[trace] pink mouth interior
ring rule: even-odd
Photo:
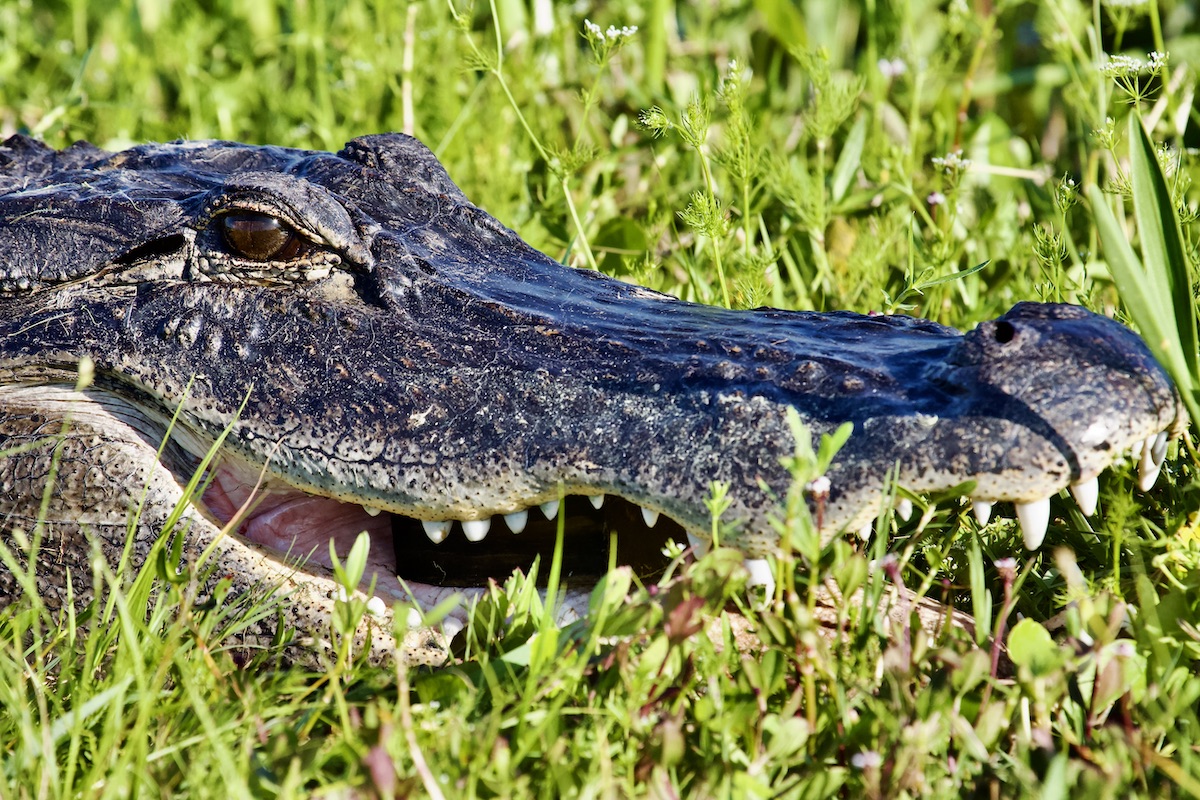
[[[260,479],[258,471],[247,464],[227,459],[219,468],[203,497],[203,505],[225,526],[247,507],[235,532],[251,542],[274,551],[290,563],[331,569],[330,542],[343,562],[362,531],[369,533],[371,545],[366,571],[359,587],[364,593],[375,580],[375,593],[389,605],[395,601],[415,604],[419,609],[428,610],[452,595],[460,595],[463,601],[449,618],[465,623],[468,605],[485,591],[485,587],[442,586],[408,580],[402,585],[396,574],[392,524],[393,515],[385,511],[373,516],[360,505],[308,494],[272,478]],[[581,615],[587,607],[589,592],[574,589],[567,592],[560,614],[560,621],[568,621]],[[410,615],[410,625],[417,623]]]
[[[446,595],[442,588],[420,584],[409,584],[412,594],[403,590],[395,575],[390,514],[369,515],[361,505],[308,494],[275,480],[265,478],[259,486],[257,472],[226,462],[220,468],[203,496],[203,504],[225,526],[246,506],[248,510],[235,531],[246,539],[286,557],[288,561],[331,569],[330,542],[341,561],[345,559],[361,532],[368,532],[371,542],[367,569],[360,587],[365,592],[374,576],[377,594],[388,600],[411,600],[423,605],[437,602]]]

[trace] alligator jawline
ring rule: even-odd
[[[670,539],[686,544],[685,530],[671,519],[661,518],[651,527],[644,522],[641,507],[616,496],[606,496],[598,509],[592,497],[568,496],[553,519],[532,508],[519,534],[510,531],[509,521],[498,515],[490,521],[488,533],[481,541],[469,541],[460,523],[454,524],[442,542],[433,542],[419,519],[383,511],[373,513],[362,505],[304,492],[273,478],[260,479],[245,465],[234,466],[228,461],[219,468],[203,498],[203,506],[224,526],[237,517],[236,531],[247,540],[294,561],[330,568],[329,543],[343,560],[362,531],[370,536],[371,548],[366,579],[376,578],[376,594],[396,599],[424,601],[448,588],[483,588],[491,580],[503,581],[517,568],[528,574],[536,558],[540,556],[539,583],[544,584],[555,548],[559,516],[564,522],[562,584],[590,588],[609,568],[611,546],[616,546],[616,563],[629,566],[643,579],[655,580],[669,564],[662,551]]]

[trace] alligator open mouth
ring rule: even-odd
[[[491,580],[502,581],[518,569],[527,574],[539,559],[538,584],[545,585],[561,523],[564,533],[560,584],[580,588],[591,588],[614,563],[631,567],[637,576],[648,581],[658,578],[670,563],[664,551],[671,540],[687,547],[689,538],[677,522],[614,495],[570,496],[516,512],[475,520],[434,522],[300,491],[273,477],[263,478],[249,465],[227,457],[202,498],[204,507],[224,526],[235,520],[234,529],[244,538],[289,560],[331,568],[330,545],[343,560],[362,531],[372,539],[367,578],[375,577],[377,594],[427,606],[443,597],[447,588],[483,588]]]

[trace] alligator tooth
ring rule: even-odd
[[[1165,459],[1168,440],[1168,435],[1166,431],[1162,431],[1155,438],[1151,451],[1151,456],[1155,464],[1161,465]]]
[[[1161,465],[1155,465],[1151,464],[1144,468],[1139,461],[1139,473],[1138,486],[1141,491],[1149,491],[1154,485],[1161,471]]]
[[[375,616],[380,616],[386,613],[387,606],[379,596],[372,596],[368,601],[366,607],[367,612]]]
[[[589,501],[595,510],[599,510],[603,505],[605,498],[605,494],[600,494],[598,495],[592,495],[588,497]]]
[[[1131,450],[1132,457],[1135,461],[1141,457],[1144,446],[1144,441],[1140,440],[1133,444]]]
[[[522,532],[526,526],[528,519],[528,510],[521,510],[521,511],[505,514],[503,518],[510,531],[515,534]]]
[[[654,527],[659,518],[659,512],[643,507],[641,509],[643,519],[647,527]]]
[[[856,534],[861,541],[868,541],[871,537],[874,531],[874,520],[865,524],[857,530]]]
[[[1155,442],[1148,438],[1141,450],[1138,466],[1138,487],[1143,491],[1147,491],[1153,486],[1157,479],[1161,469],[1162,461],[1155,461],[1154,454]]]
[[[1050,508],[1049,497],[1027,503],[1015,503],[1017,515],[1022,531],[1024,543],[1027,549],[1032,550],[1037,549],[1043,542],[1048,525]]]
[[[436,544],[440,544],[447,537],[452,525],[452,521],[422,521],[423,528],[428,538]]]
[[[407,627],[412,628],[417,628],[422,626],[424,622],[421,611],[414,607],[410,607],[406,615],[406,619]],[[396,596],[402,601],[411,599],[407,596]]]
[[[547,520],[552,520],[557,516],[559,508],[560,501],[556,499],[554,500],[548,501],[539,505],[539,508]]]
[[[773,597],[775,592],[775,581],[769,563],[766,559],[756,559],[746,558],[743,563],[750,575],[746,586],[751,587],[760,585],[765,587],[767,599]]]
[[[1098,481],[1096,477],[1092,478],[1070,486],[1071,493],[1084,516],[1092,516],[1096,510],[1098,498]]]
[[[972,500],[972,511],[977,521],[981,526],[987,524],[991,516],[993,505],[993,501],[981,500]]]
[[[709,551],[709,541],[705,538],[687,531],[687,538],[690,546],[693,550],[695,558],[699,559],[706,555]]]
[[[362,507],[365,512],[372,517],[378,516],[382,511],[380,508],[366,505],[364,504]]]
[[[475,520],[466,520],[461,523],[465,535],[468,540],[472,542],[478,542],[483,540],[489,531],[491,522],[490,518]]]
[[[902,521],[908,521],[911,517],[914,509],[912,501],[907,498],[897,498],[895,502],[895,513]]]

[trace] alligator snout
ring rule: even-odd
[[[569,549],[590,554],[568,568],[585,578],[604,566],[614,533],[623,559],[650,566],[666,536],[704,546],[712,523],[705,502],[716,480],[729,485],[728,542],[756,559],[776,550],[775,518],[792,479],[781,461],[796,449],[787,409],[795,408],[815,438],[849,421],[855,431],[827,475],[832,487],[820,513],[826,536],[861,527],[879,514],[885,479],[894,470],[906,491],[934,492],[969,483],[981,519],[996,501],[1014,501],[1030,547],[1041,543],[1050,495],[1070,485],[1086,514],[1095,510],[1095,475],[1138,441],[1147,481],[1152,480],[1179,412],[1173,388],[1138,338],[1118,324],[1074,306],[1024,304],[967,334],[914,318],[763,310],[736,312],[694,305],[551,261],[469,202],[423,145],[396,134],[362,137],[335,154],[217,142],[146,145],[114,156],[84,145],[58,154],[23,138],[5,143],[9,177],[0,176],[0,444],[20,452],[0,461],[5,530],[37,519],[51,455],[38,437],[69,419],[74,430],[48,516],[86,554],[88,537],[100,535],[118,555],[141,488],[150,492],[137,523],[141,542],[152,541],[183,505],[196,551],[220,541],[223,574],[250,573],[240,586],[251,587],[273,575],[294,582],[281,554],[307,561],[320,618],[335,595],[323,573],[330,540],[343,553],[361,530],[373,536],[372,565],[381,593],[404,596],[395,574],[423,583],[422,603],[529,563],[565,514]],[[204,462],[208,489],[189,505],[183,488]],[[84,357],[97,367],[94,386],[75,391],[75,368]]]

